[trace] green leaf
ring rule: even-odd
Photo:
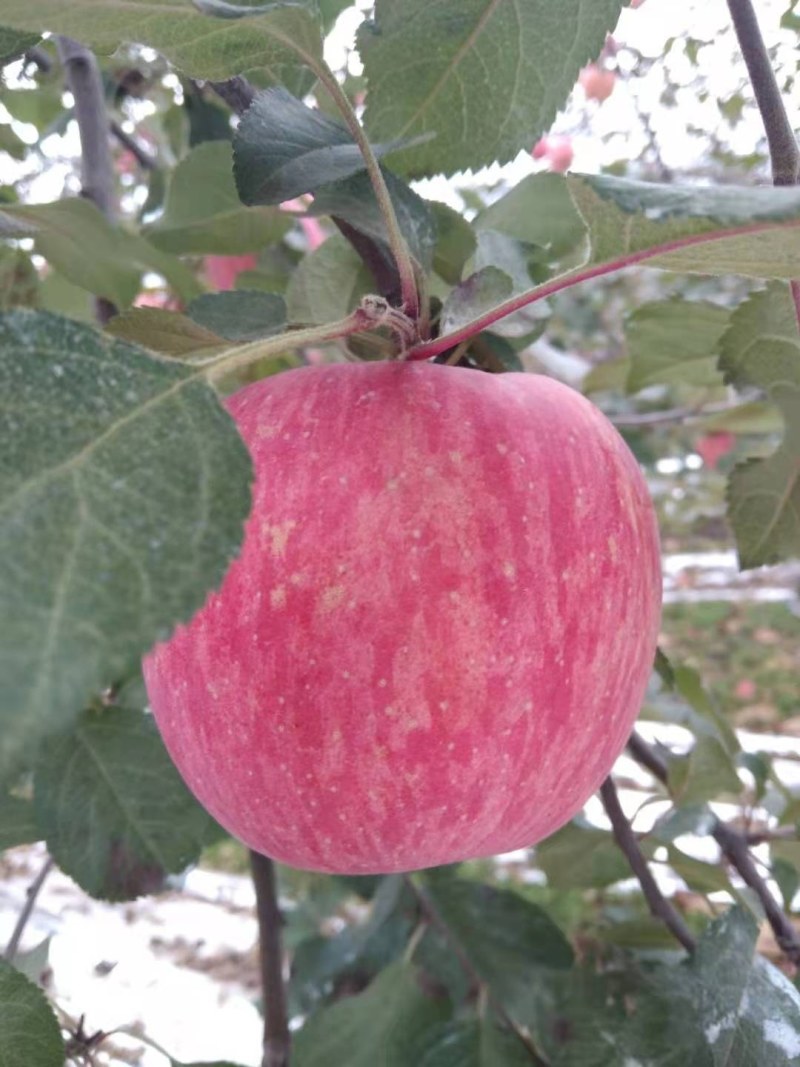
[[[416,1067],[499,1067],[530,1067],[532,1060],[520,1037],[508,1030],[502,1030],[486,1019],[466,1022],[449,1022],[428,1031],[424,1044],[420,1049],[420,1059],[416,1060]]]
[[[478,214],[474,223],[475,230],[489,229],[545,249],[551,258],[557,258],[580,245],[585,237],[586,227],[571,198],[566,179],[560,175],[543,173],[524,178],[502,197]]]
[[[71,198],[49,204],[4,206],[0,214],[0,227],[5,223],[13,228],[15,235],[34,235],[36,251],[72,283],[96,295],[104,297],[121,307],[129,305],[139,291],[141,275],[147,270],[161,273],[184,299],[192,298],[200,288],[191,271],[178,260],[161,252],[142,237],[127,233],[119,227],[112,226],[94,204],[84,198]]]
[[[392,270],[397,271],[389,246],[385,225],[368,175],[364,172],[331,184],[317,191],[310,213],[317,215],[323,214],[342,219],[361,234],[381,246],[383,255]],[[400,179],[384,168],[383,173],[401,231],[408,244],[412,255],[427,272],[431,267],[436,236],[435,222],[429,204]]]
[[[496,306],[511,295],[513,288],[512,280],[506,273],[493,266],[487,266],[471,275],[452,290],[445,301],[441,314],[441,332],[445,334],[455,331],[471,322],[484,312]]]
[[[188,365],[151,358],[144,351],[57,316],[19,310],[0,317],[0,394],[14,401],[5,421],[10,436],[0,474],[0,660],[0,772],[23,747],[77,715],[92,695],[133,673],[143,652],[201,606],[211,588],[219,584],[238,549],[249,508],[250,460],[236,427],[198,371]]]
[[[646,259],[648,265],[681,272],[791,278],[796,273],[800,234],[797,228],[780,225],[800,218],[800,189],[790,188],[716,186],[686,188],[633,181],[606,176],[571,176],[566,179],[574,201],[589,228],[592,264],[624,259],[634,262],[638,253],[674,243],[678,246],[674,251],[664,250]],[[732,231],[732,236],[697,241],[701,236]]]
[[[688,1064],[706,1067],[790,1067],[800,1055],[800,995],[779,971],[755,954],[756,924],[743,909],[733,908],[709,926],[700,939],[694,957],[677,968],[660,968],[653,974],[632,1015],[625,1041],[627,1054],[661,1063]]]
[[[308,8],[298,3],[276,4],[267,12],[248,19],[234,21],[210,19],[187,0],[71,0],[31,0],[22,6],[17,0],[0,0],[0,25],[19,30],[46,31],[71,36],[102,54],[112,54],[120,44],[135,43],[149,46],[159,51],[180,70],[192,77],[217,80],[257,70],[272,83],[280,84],[295,73],[299,62],[318,61],[321,56],[322,42],[317,20]]]
[[[620,0],[596,0],[588,5],[579,0],[528,0],[522,5],[509,0],[461,0],[456,4],[432,4],[426,0],[377,0],[373,22],[364,23],[358,32],[358,45],[369,85],[365,123],[372,140],[407,137],[434,132],[435,140],[401,153],[403,170],[416,176],[446,173],[510,160],[522,149],[528,149],[548,129],[569,96],[582,66],[599,54],[607,33],[613,30],[621,9]]]
[[[93,897],[111,900],[126,900],[161,890],[168,874],[177,874],[195,861],[215,825],[190,793],[169,758],[152,716],[139,710],[109,708],[84,712],[72,728],[47,739],[41,747],[34,769],[34,799],[37,817],[50,853],[62,869]]]
[[[0,794],[0,851],[21,845],[35,842],[42,839],[43,835],[38,826],[36,819],[32,801],[28,799]]]
[[[452,285],[459,284],[465,265],[477,246],[475,234],[469,223],[456,211],[444,203],[431,202],[427,205],[432,214],[437,236],[433,260],[433,268],[439,276]]]
[[[241,120],[234,139],[234,175],[240,198],[246,204],[276,204],[316,190],[322,186],[350,177],[365,168],[364,159],[350,132],[342,124],[307,106],[282,88],[272,88],[257,95]],[[371,145],[375,156],[380,158],[398,147],[397,143]]]
[[[4,311],[14,306],[36,306],[39,294],[39,280],[37,272],[28,254],[24,250],[8,247],[0,247],[0,310]]]
[[[234,290],[225,292],[204,294],[192,301],[187,308],[186,314],[199,325],[228,340],[247,341],[280,333],[286,326],[286,306],[284,298],[280,295],[252,290]]]
[[[66,1053],[58,1022],[44,994],[30,981],[5,961],[0,960],[0,1063],[5,1067],[63,1067]]]
[[[117,338],[141,345],[154,352],[176,357],[198,354],[208,355],[226,347],[226,340],[183,314],[161,308],[142,307],[134,308],[112,318],[106,327],[106,332]]]
[[[4,65],[21,56],[39,42],[41,34],[37,33],[30,34],[16,32],[0,25],[0,65]]]
[[[349,926],[334,937],[313,936],[301,942],[294,952],[290,990],[298,1008],[304,1014],[317,1005],[329,992],[335,980],[347,975],[356,975],[363,980],[395,961],[404,950],[417,919],[416,901],[401,876],[387,876],[381,880],[368,920],[359,926]]]
[[[625,332],[628,352],[631,362],[626,391],[633,393],[655,384],[668,384],[711,387],[722,385],[721,377],[716,365],[716,348],[730,318],[730,310],[708,302],[674,299],[646,304],[636,309],[627,320]]]
[[[501,1003],[508,1006],[524,995],[530,983],[539,979],[542,967],[555,970],[570,967],[573,957],[572,950],[563,933],[542,909],[513,892],[458,878],[427,876],[423,890],[436,914],[469,960],[474,970]]]
[[[292,226],[291,218],[277,208],[247,207],[240,202],[232,174],[232,149],[230,143],[215,140],[203,142],[192,149],[174,170],[167,192],[164,213],[156,223],[146,229],[147,236],[157,247],[167,252],[201,254],[236,254],[252,252],[279,241]]]
[[[406,1067],[417,1062],[419,1045],[425,1030],[442,1020],[447,1013],[446,1005],[431,998],[423,991],[414,968],[402,963],[395,963],[381,972],[363,993],[345,999],[314,1014],[297,1035],[293,1049],[292,1067],[375,1067],[377,1061],[381,1067]]]
[[[730,328],[722,338],[720,364],[726,382],[740,389],[757,388],[780,410],[784,425],[783,439],[776,452],[766,459],[751,459],[737,466],[731,474],[728,487],[728,516],[736,538],[740,564],[743,569],[774,563],[800,555],[800,338],[793,300],[786,285],[774,284],[743,302],[732,315]]]
[[[559,889],[584,888],[602,888],[629,877],[630,868],[615,843],[612,834],[579,821],[573,821],[537,845],[536,850],[537,863],[547,877],[549,886]]]
[[[715,737],[700,736],[688,756],[673,758],[669,765],[669,780],[670,790],[682,805],[692,805],[715,798],[724,793],[731,793],[737,797],[742,789],[742,784],[736,773],[732,758]]]
[[[724,892],[730,892],[730,883],[725,872],[718,863],[707,863],[688,856],[676,847],[671,845],[668,849],[668,859],[669,865],[686,883],[690,889],[701,893]]]
[[[293,324],[323,324],[343,318],[356,307],[362,296],[373,291],[374,285],[371,274],[350,244],[342,237],[334,234],[313,252],[305,257],[291,278],[286,296],[288,319]]]

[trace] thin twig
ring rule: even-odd
[[[723,853],[742,879],[757,895],[780,948],[793,963],[800,966],[800,937],[791,922],[778,905],[765,880],[759,873],[750,853],[746,837],[719,819],[715,819],[711,834],[720,846]],[[668,785],[668,772],[666,763],[635,731],[628,740],[628,750],[634,758],[664,784]]]
[[[424,915],[443,935],[457,956],[462,967],[475,989],[486,995],[496,1014],[517,1037],[525,1048],[532,1062],[537,1067],[547,1067],[547,1062],[540,1056],[527,1032],[522,1029],[508,1013],[502,1003],[498,1002],[490,989],[477,972],[467,954],[442,917],[429,895],[412,876],[405,874],[404,880],[414,894]]]
[[[143,169],[148,170],[155,170],[158,165],[156,158],[150,153],[132,136],[126,132],[117,120],[112,120],[110,124],[111,132],[118,142],[132,154]]]
[[[741,402],[729,402],[725,401],[700,407],[690,405],[653,412],[613,415],[608,417],[615,426],[624,428],[631,427],[646,427],[675,422],[700,421],[709,416],[733,411],[741,406]]]
[[[81,141],[81,167],[82,195],[93,202],[111,223],[115,220],[117,211],[113,166],[109,140],[110,126],[99,67],[93,54],[84,46],[68,37],[58,36],[56,42],[59,57],[64,69],[67,83],[74,100],[74,110]],[[118,312],[112,301],[98,296],[95,301],[96,316],[102,325]]]
[[[694,950],[696,942],[685,923],[673,906],[663,895],[640,849],[631,825],[623,811],[612,778],[609,776],[600,788],[600,796],[611,823],[615,839],[639,882],[652,915],[661,920],[680,944],[690,952]]]
[[[236,76],[224,81],[210,81],[206,83],[231,109],[236,115],[241,116],[250,106],[255,98],[256,92],[253,86],[243,76]]]
[[[784,104],[751,0],[726,0],[741,51],[746,64],[758,107],[764,126],[770,154],[774,185],[794,185],[800,175],[800,151],[791,125]]]
[[[262,1067],[289,1067],[290,1040],[284,979],[281,929],[283,920],[278,903],[274,863],[271,859],[251,850],[250,855],[251,870],[256,894],[256,908],[259,932],[260,962],[264,1022]]]
[[[3,957],[7,962],[12,963],[18,950],[21,939],[28,921],[33,911],[39,893],[46,879],[54,865],[53,859],[49,856],[36,878],[26,891],[26,900],[14,928]]]

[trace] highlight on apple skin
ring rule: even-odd
[[[658,536],[652,505],[639,467],[616,430],[586,398],[546,376],[512,373],[497,375],[429,363],[332,364],[288,371],[247,386],[227,401],[254,461],[253,505],[240,555],[197,615],[146,656],[144,670],[151,706],[169,751],[191,789],[221,824],[250,847],[299,868],[357,874],[411,870],[530,846],[574,816],[610,771],[632,728],[649,676],[659,625],[661,586]]]

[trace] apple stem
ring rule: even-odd
[[[260,967],[263,1001],[264,1026],[262,1067],[288,1067],[289,1062],[290,1042],[285,986],[283,978],[283,956],[281,930],[283,919],[278,902],[274,861],[252,850],[250,856],[251,871],[256,895],[256,910],[259,933]]]
[[[415,270],[415,263],[401,230],[386,182],[378,160],[350,101],[340,86],[334,73],[323,60],[312,63],[312,68],[336,105],[361,152],[386,229],[388,241],[399,274],[402,305],[402,309],[415,323],[420,316],[420,303]]]
[[[662,920],[668,929],[680,944],[691,953],[697,943],[681,917],[672,905],[663,895],[640,849],[631,825],[624,813],[612,778],[609,776],[600,788],[600,795],[603,805],[610,820],[615,839],[640,884],[652,915]]]
[[[288,331],[282,334],[265,338],[229,349],[197,365],[205,369],[206,378],[213,383],[232,372],[260,360],[277,357],[293,350],[318,344],[385,326],[389,327],[401,336],[407,336],[408,327],[406,317],[397,309],[391,308],[383,298],[375,295],[367,295],[353,312],[341,320],[323,325]]]

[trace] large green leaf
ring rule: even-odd
[[[550,886],[559,889],[588,888],[603,888],[630,876],[630,868],[615,843],[611,833],[576,820],[571,822],[537,845],[536,852],[537,862],[546,875]]]
[[[312,253],[306,256],[291,278],[286,296],[289,321],[298,324],[323,324],[343,318],[354,309],[363,295],[373,291],[374,283],[371,275],[356,252],[344,238],[336,235],[327,240]]]
[[[34,842],[40,840],[43,835],[38,826],[36,819],[32,801],[18,797],[0,794],[0,851],[20,845]]]
[[[234,175],[241,200],[246,204],[277,204],[315,190],[322,186],[348,177],[365,169],[364,159],[349,130],[320,111],[312,109],[282,88],[277,87],[258,94],[240,122],[234,141]],[[371,146],[378,159],[398,145],[390,144]]]
[[[502,197],[479,213],[474,222],[475,230],[489,229],[497,231],[519,240],[542,247],[555,259],[580,245],[585,235],[586,227],[571,198],[566,181],[561,175],[542,173],[524,178]]]
[[[40,37],[40,33],[19,33],[0,25],[0,65],[7,63],[21,55],[38,43]]]
[[[121,308],[130,304],[140,289],[140,278],[145,271],[154,271],[163,275],[184,299],[189,299],[201,290],[192,272],[176,258],[159,250],[141,236],[128,233],[110,223],[92,202],[82,198],[70,198],[48,204],[3,206],[0,212],[0,235],[4,227],[8,236],[33,236],[37,252],[72,283],[94,294],[108,299]]]
[[[0,959],[0,1064],[4,1067],[63,1067],[65,1059],[65,1049],[58,1022],[43,993],[28,979],[9,964]]]
[[[395,963],[381,972],[363,993],[343,1000],[314,1014],[298,1034],[293,1049],[292,1067],[377,1067],[406,1067],[417,1062],[422,1036],[429,1027],[441,1021],[447,1013],[446,1004],[426,995],[415,970],[407,964]]]
[[[151,242],[164,251],[175,253],[210,254],[237,254],[257,251],[280,240],[293,224],[291,218],[277,208],[244,206],[237,192],[232,172],[232,149],[229,143],[218,139],[198,144],[175,168],[167,192],[164,212],[160,219],[146,231]]]
[[[187,308],[187,316],[202,327],[230,340],[248,341],[278,333],[286,326],[286,306],[284,298],[277,294],[251,290],[240,289],[224,292],[204,294],[192,301]]]
[[[525,996],[528,986],[541,977],[542,969],[561,969],[571,966],[573,955],[570,946],[562,932],[542,909],[513,892],[458,878],[429,876],[426,880],[424,891],[436,914],[468,958],[474,970],[501,1003],[509,1007]]]
[[[185,786],[168,756],[152,716],[139,710],[109,708],[84,712],[72,728],[49,738],[42,744],[34,769],[34,798],[38,824],[43,832],[49,851],[63,871],[94,897],[113,900],[128,900],[163,888],[167,875],[181,872],[196,859],[216,827]]]
[[[661,246],[659,254],[647,258],[648,265],[671,270],[704,273],[728,273],[767,278],[792,278],[797,271],[797,259],[800,248],[800,228],[781,224],[800,221],[800,188],[742,187],[682,187],[640,182],[604,176],[566,178],[572,197],[589,228],[593,264],[624,259],[634,263],[639,253]],[[713,233],[720,235],[730,232],[731,236],[716,236],[713,241],[701,238]]]
[[[318,23],[310,8],[298,3],[276,3],[262,14],[242,20],[213,19],[204,14],[188,0],[68,0],[30,0],[23,4],[16,0],[0,0],[0,25],[19,30],[46,31],[72,36],[101,53],[110,54],[122,43],[139,43],[156,49],[189,76],[220,80],[255,69],[279,85],[295,73],[298,62],[315,61],[321,56],[322,42]]]
[[[451,1022],[428,1031],[424,1045],[420,1050],[420,1057],[416,1062],[416,1067],[497,1067],[530,1067],[532,1060],[529,1052],[518,1035],[508,1030],[502,1030],[486,1019],[462,1022]]]
[[[19,310],[0,317],[0,393],[5,400],[6,449],[0,472],[0,771],[24,746],[78,714],[94,693],[133,673],[143,652],[201,606],[210,588],[219,584],[239,546],[249,506],[250,460],[235,426],[197,370],[185,364],[150,358],[144,351],[57,316]]]
[[[627,390],[632,393],[656,384],[707,386],[722,385],[721,377],[716,365],[716,348],[730,317],[730,310],[705,301],[690,301],[674,298],[670,300],[645,304],[635,310],[627,320],[625,334],[631,364],[627,382]]]
[[[373,22],[363,23],[357,39],[369,85],[365,122],[372,139],[385,140],[435,132],[435,140],[400,153],[404,170],[417,176],[457,171],[512,159],[521,149],[530,148],[566,101],[583,64],[597,56],[620,14],[621,0],[525,0],[461,0],[457,3],[433,4],[426,0],[377,0]]]
[[[154,352],[177,357],[193,355],[207,356],[229,346],[224,338],[202,326],[184,314],[156,307],[135,307],[112,318],[106,327],[106,332],[116,337],[142,346]]]
[[[720,365],[726,381],[740,388],[757,387],[780,410],[784,425],[783,439],[777,451],[766,459],[749,460],[733,469],[728,488],[728,515],[735,534],[741,568],[748,568],[800,556],[800,337],[796,311],[788,286],[776,283],[742,303],[732,316],[729,329],[722,339]]]
[[[354,229],[381,247],[384,257],[396,271],[389,247],[385,226],[369,177],[364,171],[349,178],[330,184],[319,190],[310,209],[313,214],[324,214],[346,222]],[[384,169],[384,176],[401,231],[407,242],[412,255],[425,270],[430,270],[436,238],[435,222],[428,203],[391,172]]]
[[[487,266],[472,274],[453,289],[444,303],[441,314],[442,333],[446,334],[456,330],[502,302],[512,294],[513,284],[508,274],[494,266]]]

